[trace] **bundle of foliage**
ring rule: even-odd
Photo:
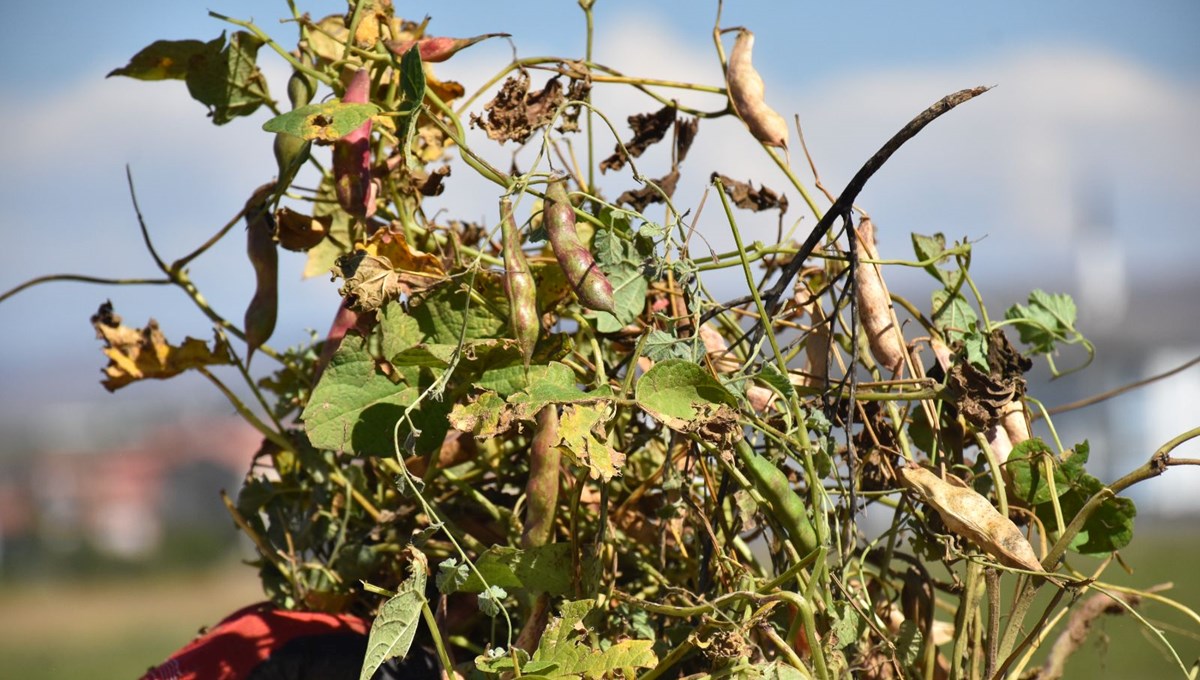
[[[467,97],[464,85],[436,79],[432,65],[481,40],[432,37],[426,24],[401,19],[387,0],[351,0],[347,14],[315,19],[292,10],[300,40],[289,49],[250,22],[214,15],[239,29],[212,41],[156,41],[112,74],[148,80],[183,79],[217,126],[268,106],[279,177],[255,190],[239,215],[194,252],[169,264],[150,248],[164,275],[214,321],[216,339],[171,345],[157,326],[127,328],[107,303],[93,319],[109,360],[104,383],[110,389],[196,370],[212,381],[264,438],[229,513],[256,545],[263,589],[278,606],[375,616],[363,677],[416,643],[434,649],[445,669],[466,675],[567,677],[1003,677],[1019,675],[1065,613],[1094,617],[1111,607],[1134,612],[1138,593],[1103,584],[1103,568],[1084,575],[1071,566],[1071,554],[1112,555],[1131,541],[1135,508],[1120,492],[1178,462],[1170,452],[1196,429],[1163,446],[1146,465],[1108,486],[1087,473],[1087,442],[1069,448],[1031,436],[1030,420],[1049,415],[1025,390],[1031,355],[1051,359],[1066,344],[1090,352],[1069,297],[1036,292],[997,318],[968,273],[973,244],[913,234],[914,260],[880,260],[870,219],[853,203],[871,174],[924,126],[986,88],[951,94],[914,118],[826,205],[809,194],[786,160],[788,125],[768,104],[752,61],[753,33],[741,28],[727,58],[719,14],[712,36],[721,67],[708,85],[630,78],[585,57],[513,59]],[[694,256],[692,225],[672,200],[692,142],[704,143],[703,119],[741,118],[741,140],[710,140],[768,154],[818,221],[805,238],[745,245],[736,225],[739,211],[787,211],[787,194],[712,173],[710,205],[721,207],[737,249]],[[308,274],[332,272],[342,298],[328,335],[304,347],[273,349],[280,249],[305,254]],[[243,220],[257,287],[241,326],[209,307],[186,268]],[[496,219],[485,226],[427,212],[424,203],[454,181],[452,172],[477,174],[495,185]],[[656,109],[631,118],[629,139],[589,102],[592,87],[637,88]],[[496,142],[527,145],[528,170],[495,168],[465,137],[469,125]],[[923,267],[933,282],[927,304],[889,294],[883,273],[896,267]],[[264,47],[291,65],[287,107],[274,97],[256,63]],[[714,300],[703,273],[722,269],[744,273],[746,297]],[[670,171],[654,181],[638,172],[635,159],[655,144],[670,145]],[[247,403],[208,369],[232,363],[254,396]],[[1058,641],[1037,677],[1054,678],[1078,641]],[[714,110],[692,110],[668,98],[670,87],[708,94]],[[614,201],[596,189],[596,169],[633,180]],[[858,525],[869,507],[891,522],[869,536]],[[252,353],[277,367],[258,381],[247,371]],[[1036,593],[1053,593],[1040,618],[1028,618]],[[315,188],[292,184],[298,173],[319,178]],[[611,156],[596,150],[607,134],[616,140]],[[590,32],[592,2],[580,0]]]

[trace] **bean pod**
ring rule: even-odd
[[[560,266],[581,304],[588,309],[616,314],[615,299],[612,285],[596,263],[590,251],[582,242],[577,233],[574,210],[567,196],[564,178],[558,178],[551,181],[546,191],[547,200],[545,204],[544,221],[551,247]]]
[[[863,217],[853,243],[859,261],[854,273],[855,293],[858,315],[866,334],[872,355],[879,364],[888,371],[896,374],[903,366],[906,349],[891,302],[890,296],[878,264],[862,262],[862,259],[878,259],[878,253],[875,247],[874,227],[869,218]]]
[[[247,255],[256,273],[256,291],[245,313],[244,320],[244,331],[248,348],[246,361],[248,366],[254,352],[269,339],[275,329],[278,306],[278,253],[274,239],[273,226],[266,203],[276,187],[274,183],[268,183],[259,188],[247,202],[244,211],[247,224]]]
[[[529,365],[540,331],[536,286],[524,253],[521,248],[521,237],[513,216],[511,200],[507,197],[503,197],[500,204],[503,255],[505,270],[504,283],[506,295],[508,299],[512,332],[521,350],[526,366]]]
[[[362,219],[368,218],[374,214],[376,189],[372,182],[370,164],[371,160],[370,145],[372,122],[369,118],[358,128],[335,142],[333,152],[333,171],[335,182],[335,193],[342,208],[348,213]],[[368,69],[360,69],[354,73],[342,99],[343,103],[365,103],[369,102],[370,78]]]
[[[727,66],[726,76],[728,93],[735,112],[744,121],[752,135],[761,143],[771,146],[786,148],[789,134],[787,124],[783,117],[765,103],[765,88],[763,80],[752,64],[752,53],[754,42],[754,33],[741,27],[738,32]]]

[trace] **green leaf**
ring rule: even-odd
[[[587,315],[595,319],[596,329],[602,333],[615,333],[638,318],[645,307],[648,285],[639,268],[626,265],[612,267],[601,267],[613,287],[615,305],[617,312],[616,316],[607,312],[592,312]]]
[[[250,115],[269,99],[267,84],[256,63],[257,53],[263,42],[251,33],[240,31],[233,34],[226,45],[224,32],[216,39],[207,43],[196,40],[156,41],[136,54],[127,65],[109,72],[107,76],[124,76],[144,80],[185,79],[190,96],[208,107],[214,124],[221,125],[237,117]]]
[[[955,288],[961,274],[937,267],[945,256],[946,246],[945,236],[939,232],[929,237],[914,233],[911,236],[916,258],[921,261],[935,260],[923,268],[948,289]]]
[[[497,393],[489,390],[484,392],[466,404],[456,403],[450,412],[449,419],[451,426],[460,431],[473,433],[477,438],[492,438],[507,431],[512,427],[513,410]]]
[[[1005,318],[1016,321],[1021,341],[1029,345],[1038,353],[1048,354],[1054,351],[1055,343],[1078,333],[1074,327],[1076,308],[1072,298],[1065,294],[1052,295],[1035,289],[1028,297],[1029,306],[1015,304],[1006,311]]]
[[[383,663],[392,658],[403,658],[409,651],[421,617],[422,608],[426,602],[424,594],[427,574],[427,568],[423,557],[411,561],[411,576],[401,584],[395,596],[385,603],[372,624],[359,680],[369,680]]]
[[[404,140],[403,147],[406,151],[405,156],[410,168],[419,167],[419,163],[411,153],[416,129],[416,122],[419,117],[426,90],[426,78],[418,49],[410,49],[401,57],[400,72],[400,82],[403,99],[400,110],[401,115],[397,121],[397,136]]]
[[[967,361],[974,365],[982,371],[989,371],[988,358],[988,350],[987,337],[977,329],[975,329],[965,334],[962,338],[963,348]]]
[[[381,110],[377,105],[369,103],[345,103],[338,101],[329,101],[324,103],[305,105],[270,119],[263,124],[263,131],[289,134],[307,140],[330,142],[335,141],[355,130]]]
[[[1049,447],[1038,437],[1018,443],[1009,455],[1006,467],[1013,481],[1013,493],[1016,499],[1029,506],[1033,506],[1048,502],[1052,496],[1043,461],[1048,457],[1052,462],[1055,489],[1060,496],[1070,488],[1070,481]]]
[[[1061,458],[1055,456],[1039,438],[1017,444],[1006,466],[1012,476],[1015,497],[1023,503],[1033,506],[1036,514],[1048,529],[1057,530],[1057,521],[1043,461],[1046,455],[1053,461],[1055,491],[1058,495],[1057,501],[1065,523],[1070,523],[1090,498],[1104,488],[1103,484],[1084,469],[1091,449],[1085,440]],[[1132,538],[1136,507],[1129,498],[1113,497],[1103,501],[1099,508],[1086,522],[1068,546],[1070,550],[1084,554],[1106,553],[1123,548]]]
[[[382,336],[381,345],[381,352],[384,357],[395,357],[403,352],[420,344],[424,338],[417,320],[405,312],[403,304],[396,300],[391,300],[386,303],[378,313],[378,327]]]
[[[519,351],[513,354],[513,359],[507,363],[488,362],[483,366],[480,374],[475,380],[474,384],[481,388],[494,391],[506,398],[528,388],[543,379],[550,364],[557,362],[571,352],[573,348],[571,336],[563,333],[554,333],[544,337],[535,350],[532,362],[527,371]]]
[[[540,664],[535,669],[550,678],[600,677],[621,669],[651,668],[659,661],[654,653],[652,640],[625,640],[602,650],[591,648],[583,644],[583,619],[593,608],[594,600],[563,602],[560,617],[552,619],[547,625],[537,649],[532,656],[530,664]],[[636,674],[626,673],[626,677],[635,677]]]
[[[499,615],[502,608],[502,602],[508,595],[504,589],[495,585],[490,585],[476,596],[479,610],[487,616],[492,617]]]
[[[639,406],[650,415],[672,429],[683,432],[697,432],[707,439],[730,443],[741,434],[741,427],[737,424],[738,405],[735,397],[702,366],[681,360],[667,360],[657,364],[638,380],[635,390],[635,398]]]
[[[225,42],[225,36],[223,32],[218,38],[207,43],[199,40],[159,40],[152,43],[133,56],[127,65],[110,71],[105,77],[122,76],[148,81],[171,79],[182,80],[186,78],[192,60],[198,57],[208,56],[214,58],[218,56]]]
[[[957,294],[951,297],[949,290],[936,290],[931,297],[933,315],[932,320],[936,328],[940,331],[952,342],[962,340],[965,334],[976,329],[978,318],[975,312],[963,297]]]
[[[438,565],[439,572],[435,579],[436,586],[441,593],[448,595],[459,591],[462,585],[466,582],[470,575],[470,567],[466,564],[459,564],[456,558],[451,557],[444,560]]]
[[[693,350],[694,341],[687,339],[681,339],[661,330],[651,330],[648,335],[643,350],[645,356],[656,362],[660,362],[669,359],[681,359],[694,362],[699,358]]]
[[[463,278],[464,283],[470,282],[474,290],[482,299],[476,298],[454,282],[449,282],[432,288],[410,307],[410,315],[417,320],[425,342],[458,345],[465,324],[465,340],[489,339],[506,336],[508,331],[507,300],[504,294],[499,276],[491,272],[477,272],[472,282],[470,277]]]
[[[771,363],[764,363],[759,374],[755,377],[781,394],[785,399],[789,400],[796,396],[795,388],[787,375],[783,374],[775,364]]]
[[[497,546],[485,550],[475,562],[476,569],[483,578],[471,572],[457,588],[458,592],[480,593],[485,590],[485,584],[512,590],[523,590],[533,594],[547,593],[554,596],[562,596],[573,589],[572,552],[570,543],[554,543],[523,550],[509,547]]]
[[[443,369],[448,367],[457,349],[457,345],[420,343],[393,354],[388,361],[394,366],[400,367],[405,366],[417,366]]]
[[[609,445],[605,424],[609,418],[607,413],[608,407],[606,403],[599,404],[576,404],[565,407],[560,419],[558,433],[562,440],[559,446],[577,464],[588,468],[590,475],[593,479],[599,478],[606,482],[618,475],[625,461],[625,455]]]
[[[586,393],[578,387],[574,373],[568,366],[557,362],[553,362],[543,367],[530,366],[529,388],[508,397],[508,402],[517,406],[516,416],[523,420],[532,420],[541,409],[548,404],[569,404],[588,403],[613,399],[613,391],[606,386]]]
[[[861,617],[854,608],[847,603],[837,603],[830,629],[830,633],[836,638],[831,642],[839,649],[844,649],[856,643],[865,624]]]
[[[523,671],[528,667],[529,653],[519,648],[515,647],[507,651],[502,648],[489,648],[485,654],[478,655],[475,660],[476,666],[482,672],[492,674],[514,671],[513,655],[517,656],[518,667],[522,669],[522,677],[529,677],[529,673]]]
[[[908,668],[913,666],[920,657],[923,644],[922,637],[916,623],[911,620],[905,620],[900,625],[899,629],[893,639],[896,650],[896,656],[903,667]]]
[[[222,125],[239,116],[247,116],[253,113],[269,99],[267,83],[256,63],[257,53],[263,42],[251,33],[239,31],[230,36],[228,45],[218,53],[207,50],[196,55],[190,60],[185,80],[190,94],[193,98],[209,107],[214,124]]]
[[[301,415],[310,443],[319,449],[378,456],[391,455],[392,432],[404,411],[420,394],[415,384],[397,386],[377,368],[376,361],[367,348],[366,338],[350,331],[342,340]],[[410,368],[406,378],[415,379],[415,372]]]

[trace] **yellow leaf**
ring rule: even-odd
[[[91,319],[98,337],[106,342],[103,354],[110,360],[104,371],[105,377],[101,384],[111,392],[141,379],[166,379],[192,368],[211,365],[224,365],[232,363],[227,343],[219,338],[215,340],[212,349],[203,341],[189,337],[179,346],[172,346],[165,339],[155,320],[151,319],[144,329],[135,329],[122,325],[120,316],[114,313],[112,304],[106,301]]]

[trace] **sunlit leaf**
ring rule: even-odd
[[[322,103],[306,105],[272,118],[263,124],[263,131],[288,134],[307,140],[332,142],[359,128],[362,124],[381,111],[377,105],[369,103],[344,103],[336,100]]]
[[[232,363],[228,345],[218,335],[211,349],[204,341],[188,337],[181,345],[173,346],[168,343],[155,320],[151,319],[144,329],[135,329],[122,325],[120,316],[114,313],[111,303],[105,302],[91,320],[98,337],[105,342],[104,355],[110,360],[104,371],[106,378],[100,382],[110,393],[142,379],[167,379],[193,368],[215,365],[226,365]]]
[[[384,662],[394,658],[402,658],[406,656],[410,648],[421,618],[421,612],[425,602],[425,587],[428,568],[423,554],[411,549],[409,553],[413,558],[411,562],[411,575],[399,587],[396,595],[385,603],[374,620],[369,635],[363,664],[360,674],[360,680],[369,680]]]

